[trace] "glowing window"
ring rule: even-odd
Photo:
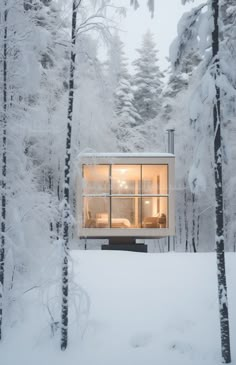
[[[168,228],[168,165],[144,165],[138,164],[136,165],[83,165],[83,227],[88,228]]]

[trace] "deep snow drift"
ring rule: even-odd
[[[94,251],[73,251],[73,281],[83,287],[89,296],[90,308],[88,318],[85,298],[73,283],[71,290],[71,309],[69,349],[63,353],[59,351],[59,333],[52,337],[50,335],[49,317],[43,303],[41,290],[32,290],[25,295],[20,313],[20,321],[7,331],[3,342],[0,347],[1,363],[5,365],[68,365],[72,364],[87,365],[199,365],[215,365],[221,363],[220,341],[216,273],[216,258],[214,253],[190,254],[175,253],[157,254],[145,254],[124,252]],[[230,253],[226,255],[232,355],[233,364],[236,364],[236,295],[236,254]],[[75,309],[75,293],[79,294],[80,308]],[[60,314],[58,307],[58,319]]]

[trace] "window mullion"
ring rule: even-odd
[[[142,196],[143,198],[142,194],[143,190],[142,185],[143,182],[142,179],[143,181],[142,176],[142,172],[143,174],[142,169],[143,165],[140,165],[140,170],[141,168],[140,175],[140,180],[141,178],[140,185],[140,196],[141,194],[140,203],[140,216],[141,214],[140,218],[141,228],[143,228],[143,224],[142,223],[143,219],[142,212]]]
[[[109,194],[110,192],[109,201],[109,228],[112,228],[112,165],[109,165]]]

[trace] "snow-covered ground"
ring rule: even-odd
[[[216,274],[216,259],[214,253],[190,254],[173,253],[159,254],[146,254],[112,251],[73,251],[74,282],[80,284],[86,291],[89,297],[90,305],[89,315],[87,319],[86,296],[73,285],[71,291],[70,341],[68,350],[61,353],[59,349],[59,334],[51,338],[48,317],[42,303],[40,291],[33,290],[24,295],[23,309],[21,311],[21,320],[6,332],[5,338],[0,347],[1,364],[8,365],[111,365],[216,365],[221,363]],[[226,256],[232,353],[233,364],[236,364],[236,255],[230,252]],[[76,311],[81,313],[76,317],[74,293],[80,295],[81,308]]]

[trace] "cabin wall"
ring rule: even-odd
[[[82,156],[79,161],[78,170],[76,202],[77,207],[76,212],[76,229],[79,237],[95,238],[124,237],[147,238],[158,238],[171,235],[175,235],[175,182],[174,177],[175,173],[174,168],[174,157],[122,157],[117,158],[108,156],[104,157],[97,157],[93,159],[90,157]],[[160,179],[160,192],[162,193],[165,189],[165,185],[167,185],[169,190],[169,203],[167,208],[167,199],[160,199],[159,206],[156,197],[156,203],[151,207],[142,207],[142,209],[146,209],[145,214],[154,216],[159,213],[167,211],[168,213],[168,228],[83,228],[83,214],[82,210],[83,204],[83,187],[82,166],[83,164],[92,165],[114,164],[121,165],[137,165],[141,164],[146,165],[159,164],[168,165],[168,183],[165,178]],[[138,214],[138,209],[134,209],[134,223],[137,225],[139,219]],[[135,196],[134,201],[134,207],[137,208],[139,204],[142,204],[141,199]],[[138,194],[138,181],[135,184],[135,194]],[[158,185],[153,176],[153,178],[153,186]],[[113,215],[117,213],[113,206]]]

